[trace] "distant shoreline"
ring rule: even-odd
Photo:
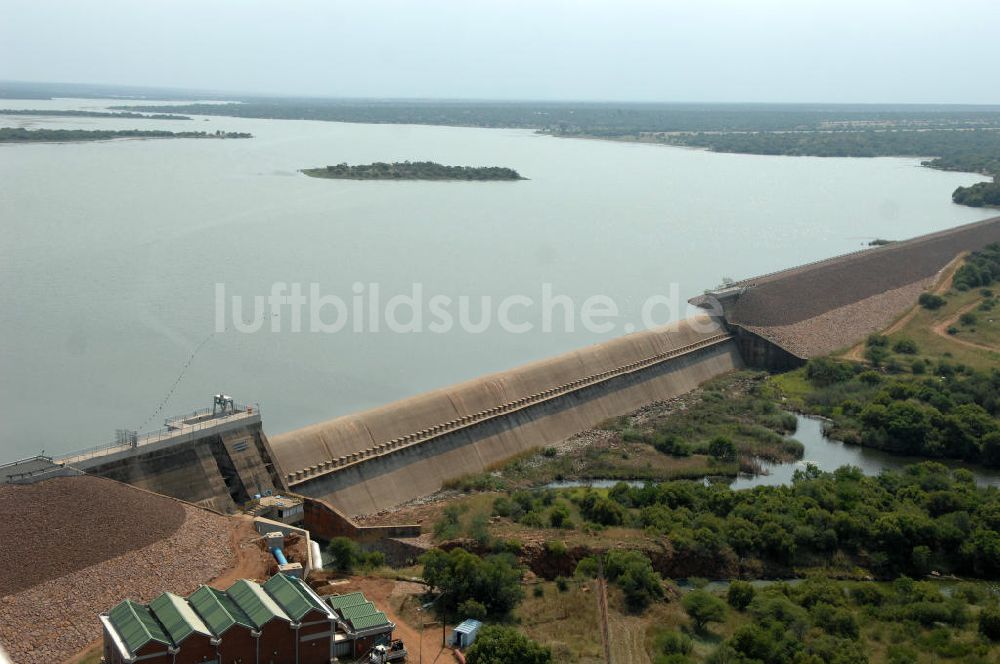
[[[252,134],[237,132],[175,132],[156,130],[88,130],[42,129],[32,130],[21,128],[1,127],[0,132],[0,144],[63,143],[93,142],[130,139],[233,139],[252,138]]]

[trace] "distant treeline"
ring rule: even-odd
[[[348,100],[244,99],[242,103],[120,107],[124,110],[234,116],[250,118],[303,119],[348,122],[527,128],[562,137],[589,137],[701,147],[714,151],[772,155],[848,157],[902,156],[935,157],[924,164],[934,168],[1000,176],[1000,107],[853,105],[544,103],[500,102],[405,102]],[[952,200],[965,205],[995,205],[1000,193],[1000,182],[958,188]]]
[[[149,119],[182,120],[192,120],[190,116],[166,114],[147,114],[131,112],[112,112],[77,110],[20,109],[0,109],[0,115],[31,116],[64,117],[104,117],[122,119]]]
[[[923,129],[934,128],[958,129],[1000,127],[1000,107],[740,104],[680,104],[521,102],[424,102],[408,101],[293,99],[262,100],[247,98],[240,103],[130,106],[112,107],[120,110],[277,119],[302,119],[344,122],[530,128],[558,134],[614,137],[633,136],[646,132],[844,130],[875,127]]]
[[[304,169],[305,174],[315,177],[339,179],[378,180],[458,180],[481,181],[503,180],[507,181],[523,179],[517,171],[503,167],[486,167],[448,166],[428,161],[414,162],[407,161],[390,163],[379,162],[363,165],[350,165],[343,163],[322,168]]]
[[[933,159],[922,162],[926,166],[942,170],[972,172],[993,176],[993,182],[957,188],[953,194],[954,203],[978,207],[1000,204],[1000,129],[929,129],[925,130],[871,130],[844,132],[839,131],[663,134],[654,135],[655,140],[669,144],[708,148],[714,151],[724,152],[775,155],[843,157],[914,156],[938,155]]]
[[[21,128],[0,128],[0,143],[25,142],[63,142],[96,141],[124,138],[186,138],[209,139],[252,138],[250,133],[224,132],[220,131],[212,132],[175,132],[156,130],[87,130],[41,129],[32,130]]]

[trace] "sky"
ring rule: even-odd
[[[1000,104],[996,51],[1000,0],[351,0],[4,0],[0,32],[0,80],[117,84],[300,96],[481,99],[715,102],[945,103]]]

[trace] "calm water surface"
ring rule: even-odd
[[[218,118],[170,121],[0,116],[0,126],[247,131],[252,140],[151,140],[0,146],[0,459],[93,446],[110,438],[116,428],[157,428],[164,416],[210,405],[210,395],[221,390],[262,407],[266,431],[272,434],[600,341],[640,325],[639,306],[647,297],[673,292],[682,301],[726,277],[745,277],[861,248],[870,237],[903,238],[984,218],[986,213],[950,204],[950,191],[983,178],[922,169],[914,159],[824,159],[715,154],[686,149],[545,137],[531,131]],[[415,281],[429,294],[540,297],[543,282],[578,301],[602,293],[616,300],[623,315],[611,332],[510,333],[492,329],[479,333],[419,334],[270,332],[215,334],[215,284],[223,283],[231,295],[266,295],[274,282],[319,283],[324,292],[350,296],[353,283],[378,283],[385,297],[408,292]],[[531,180],[520,182],[368,182],[319,180],[300,175],[297,169],[341,162],[408,160],[513,167]],[[109,100],[4,101],[0,108],[102,108]]]
[[[805,470],[810,463],[822,471],[831,472],[843,466],[856,466],[866,475],[874,476],[886,470],[898,470],[910,464],[928,460],[924,458],[895,455],[875,449],[848,444],[823,436],[823,420],[796,414],[797,426],[793,437],[804,445],[803,459],[791,463],[760,463],[768,473],[754,476],[742,475],[728,482],[729,487],[735,490],[752,488],[758,486],[773,486],[790,485],[796,470]],[[972,472],[978,486],[1000,486],[1000,471],[949,461],[937,460],[953,468],[965,468]],[[591,486],[597,488],[611,488],[619,481],[595,479],[586,481],[568,480],[549,483],[546,488],[569,488],[581,486]],[[628,481],[631,486],[644,486],[644,481]],[[728,481],[724,478],[706,478],[705,481]]]

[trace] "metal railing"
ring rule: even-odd
[[[54,458],[54,462],[60,464],[75,463],[160,442],[176,436],[196,432],[213,427],[225,422],[259,415],[260,411],[259,404],[234,404],[235,412],[223,413],[189,424],[184,422],[200,417],[212,414],[212,408],[199,409],[184,415],[167,418],[164,427],[135,437],[128,441],[117,440],[100,445],[71,452]]]
[[[610,370],[595,374],[470,415],[465,416],[382,443],[369,448],[288,473],[286,478],[291,486],[397,450],[425,443],[444,435],[544,402],[605,382],[617,377],[637,372],[678,357],[729,341],[733,338],[728,334],[717,334],[699,341],[666,351]]]

